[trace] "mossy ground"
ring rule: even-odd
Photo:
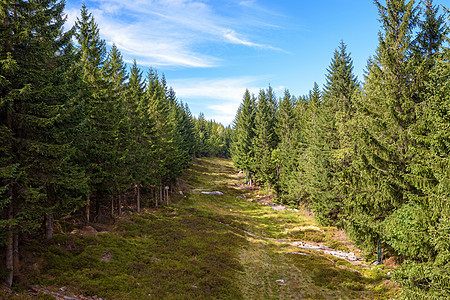
[[[394,291],[386,282],[387,276],[382,268],[363,268],[315,251],[300,249],[279,241],[279,239],[323,243],[336,248],[346,249],[346,245],[333,239],[336,228],[322,228],[308,215],[291,210],[277,211],[257,201],[257,192],[242,188],[230,160],[206,159],[197,159],[182,179],[192,190],[201,188],[224,193],[220,196],[192,192],[178,197],[171,206],[128,216],[119,220],[111,232],[101,232],[94,236],[57,235],[50,245],[36,247],[36,255],[43,258],[42,268],[29,278],[31,283],[56,289],[67,286],[66,294],[95,295],[104,299],[358,299],[388,299]],[[290,254],[286,252],[301,252],[308,255]]]

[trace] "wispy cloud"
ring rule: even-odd
[[[228,30],[228,31],[224,33],[224,37],[230,42],[236,44],[242,45],[250,47],[260,48],[273,50],[285,52],[287,52],[283,50],[269,45],[255,43],[244,39],[244,38],[239,37],[235,31],[233,30]]]
[[[238,45],[244,47],[281,51],[277,47],[264,42],[264,36],[260,37],[252,32],[252,28],[256,28],[267,22],[267,27],[274,26],[264,19],[265,13],[260,11],[256,14],[244,17],[239,9],[243,4],[236,3],[227,5],[217,5],[213,6],[212,2],[197,0],[138,0],[134,1],[112,0],[98,0],[87,3],[88,7],[93,14],[100,28],[101,33],[108,43],[115,43],[122,52],[125,58],[129,60],[136,58],[141,65],[154,66],[199,67],[203,68],[217,66],[224,63],[222,58],[211,54],[211,47],[218,47],[230,44]],[[75,21],[73,10],[68,10],[69,25]],[[246,1],[248,5],[254,5],[253,1]],[[230,14],[230,7],[235,10]]]

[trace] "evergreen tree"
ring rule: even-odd
[[[255,171],[256,178],[263,184],[267,185],[268,189],[274,184],[274,166],[271,161],[272,151],[275,146],[274,142],[275,138],[275,134],[273,118],[273,104],[270,103],[264,90],[260,90],[258,98],[254,123],[254,133],[255,135],[253,141],[254,153],[258,154],[258,159],[254,161],[256,166],[252,167]]]
[[[183,144],[187,151],[190,157],[195,157],[196,148],[196,144],[195,142],[196,140],[194,132],[194,125],[193,123],[194,121],[188,105],[187,103],[181,103],[180,107],[184,110],[182,124],[182,128]]]
[[[143,82],[142,73],[137,64],[135,59],[130,69],[129,80],[127,84],[123,99],[126,112],[130,138],[130,142],[127,160],[127,165],[129,169],[130,180],[136,191],[136,207],[138,212],[140,212],[141,206],[141,188],[150,184],[152,175],[148,167],[152,165],[152,159],[153,145],[151,137],[154,135],[154,125],[151,118],[147,115],[147,106],[144,99],[145,82]]]
[[[434,8],[431,1],[426,1],[425,20],[420,23],[421,30],[418,35],[420,54],[419,59],[416,51],[415,61],[422,61],[422,70],[424,74],[419,96],[422,103],[415,109],[417,121],[411,131],[415,144],[410,150],[412,160],[409,169],[411,173],[408,177],[409,181],[421,192],[406,205],[394,213],[388,225],[393,229],[387,234],[390,244],[401,254],[409,258],[395,275],[395,279],[401,282],[404,288],[402,293],[405,298],[419,297],[446,298],[450,297],[450,286],[447,279],[450,275],[450,256],[448,251],[450,243],[449,197],[450,167],[449,133],[450,119],[449,93],[450,83],[449,79],[450,69],[449,61],[450,53],[448,47],[439,52],[448,31],[442,21],[443,17],[438,15],[438,10]]]
[[[75,36],[78,47],[78,60],[76,66],[82,80],[80,99],[83,103],[85,119],[84,124],[84,135],[80,137],[77,144],[80,150],[79,164],[86,169],[89,187],[89,193],[87,197],[86,216],[86,222],[90,222],[91,218],[92,201],[95,205],[94,217],[101,221],[104,216],[102,212],[102,207],[108,205],[105,195],[112,196],[115,188],[116,172],[119,167],[117,163],[118,151],[117,153],[119,127],[121,116],[118,123],[116,119],[119,117],[117,99],[119,92],[114,90],[113,86],[120,87],[120,78],[115,79],[111,78],[106,79],[102,72],[106,53],[105,42],[100,37],[99,30],[94,18],[84,4],[80,16],[75,23]],[[114,59],[121,58],[117,50],[113,58],[111,52],[108,58],[108,65],[112,72],[112,64],[118,63],[117,68],[117,76],[120,76],[121,70],[119,65],[123,62],[112,63]]]
[[[183,118],[184,110],[180,106],[176,97],[176,95],[173,89],[169,87],[167,94],[167,98],[169,105],[169,121],[171,129],[171,133],[173,136],[173,150],[171,158],[168,160],[170,161],[169,168],[171,170],[171,174],[169,180],[170,183],[175,183],[182,174],[184,169],[188,166],[188,162],[190,161],[190,156],[187,149],[183,143],[184,142],[183,131]]]
[[[105,164],[105,169],[111,183],[113,189],[113,193],[117,193],[118,199],[118,211],[121,215],[122,203],[122,196],[123,192],[130,188],[130,173],[128,157],[128,152],[132,144],[129,125],[127,121],[127,115],[125,101],[125,91],[126,87],[125,83],[128,79],[126,67],[121,54],[117,47],[113,44],[101,69],[106,90],[105,95],[105,104],[109,106],[108,114],[110,119],[105,120],[110,129],[110,142],[109,146],[110,154],[109,160]],[[112,200],[111,205],[111,211],[114,212],[114,204]]]
[[[278,108],[276,115],[276,134],[279,140],[277,151],[272,152],[272,160],[276,167],[276,189],[279,200],[286,204],[297,204],[300,198],[297,192],[298,181],[299,156],[302,149],[300,148],[301,134],[298,125],[299,117],[296,113],[296,102],[294,97],[292,97],[289,91],[285,89],[284,97],[279,101]]]
[[[252,174],[255,173],[253,169],[255,156],[253,145],[254,133],[255,127],[254,123],[255,115],[255,99],[247,89],[243,97],[243,101],[238,110],[233,124],[234,136],[233,134],[232,154],[234,165],[239,169],[249,172],[250,182],[251,183]]]
[[[450,298],[450,287],[448,280],[450,273],[450,208],[449,204],[450,190],[450,69],[450,49],[446,48],[437,60],[434,67],[429,75],[429,80],[426,85],[425,96],[425,104],[417,111],[418,119],[417,125],[414,130],[414,139],[423,146],[417,149],[416,154],[411,165],[411,173],[410,178],[414,185],[426,195],[425,199],[413,202],[403,213],[403,219],[393,218],[394,231],[391,235],[395,247],[403,254],[408,254],[409,260],[404,263],[395,275],[395,279],[401,282],[404,288],[403,293],[404,298],[421,297],[429,297],[439,299]],[[396,229],[399,225],[404,225],[403,230]]]
[[[317,114],[314,133],[311,137],[311,156],[309,160],[312,165],[313,172],[311,172],[309,179],[312,206],[318,220],[325,224],[342,225],[340,220],[342,211],[344,193],[339,178],[342,174],[343,169],[350,164],[350,160],[348,148],[352,132],[347,128],[347,124],[350,120],[353,109],[352,96],[357,86],[357,80],[353,73],[353,65],[350,56],[346,51],[346,46],[342,41],[338,49],[336,49],[326,76],[327,81],[324,87],[323,100]]]
[[[389,248],[389,242],[386,238],[385,221],[394,212],[410,201],[419,192],[408,180],[409,172],[408,167],[412,158],[408,151],[413,144],[409,131],[415,120],[415,91],[417,87],[415,83],[413,65],[411,58],[412,51],[411,40],[411,34],[416,22],[416,10],[414,6],[414,1],[390,0],[383,6],[380,2],[375,1],[379,11],[382,30],[379,35],[379,44],[376,55],[370,66],[370,71],[365,83],[364,91],[357,100],[358,110],[357,153],[354,162],[355,172],[360,178],[354,179],[361,183],[353,193],[354,197],[350,197],[346,205],[349,210],[346,225],[349,232],[356,240],[368,250],[374,250],[378,242],[382,245]]]
[[[1,167],[1,179],[2,198],[1,202],[2,224],[7,226],[6,234],[1,240],[7,244],[6,266],[8,273],[6,277],[6,283],[11,286],[13,278],[13,269],[17,269],[19,239],[21,234],[28,232],[35,232],[45,222],[45,236],[51,239],[53,232],[53,217],[70,213],[85,202],[80,197],[86,189],[83,171],[74,164],[74,149],[71,142],[77,122],[71,115],[74,110],[71,100],[74,95],[67,77],[72,60],[70,40],[72,32],[62,33],[65,20],[63,12],[65,2],[57,1],[15,1],[2,8],[0,59],[2,66],[0,75],[1,81],[0,109],[2,133],[1,161],[7,163]],[[15,252],[16,258],[12,259]]]
[[[208,141],[210,138],[210,133],[207,128],[207,122],[205,117],[203,113],[201,112],[195,122],[196,143],[197,147],[195,148],[197,148],[196,152],[198,157],[208,156],[209,154],[209,148]]]
[[[170,177],[170,167],[169,169],[170,160],[173,154],[173,135],[169,120],[169,104],[166,97],[166,91],[165,81],[160,81],[159,77],[156,71],[150,68],[147,78],[148,86],[147,84],[146,97],[148,98],[151,116],[155,121],[156,145],[156,162],[157,166],[156,169],[157,187],[159,187],[159,198],[162,202],[165,198],[163,190]]]
[[[106,42],[100,38],[99,29],[92,14],[88,10],[84,2],[80,11],[81,15],[77,20],[75,24],[75,37],[80,49],[79,54],[79,58],[82,76],[87,77],[89,81],[97,80],[100,76],[99,72],[104,62],[106,51]]]

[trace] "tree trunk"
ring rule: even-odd
[[[13,282],[14,270],[13,256],[14,252],[14,245],[13,230],[12,225],[8,226],[7,242],[6,257],[6,270],[7,272],[5,282],[7,286],[11,287]],[[10,201],[8,213],[8,220],[12,220],[14,216],[13,215],[13,199],[12,195],[13,193],[11,185],[8,188],[8,194],[11,200]]]
[[[20,275],[20,266],[19,247],[19,237],[18,233],[14,233],[16,234],[13,234],[14,245],[13,246],[13,275],[16,276]]]
[[[140,213],[140,188],[138,184],[136,186],[136,200],[137,208],[137,212]]]
[[[87,225],[90,221],[90,194],[88,194],[87,199],[87,204],[85,208],[86,219],[86,223]]]
[[[11,227],[8,230],[7,242],[6,257],[6,271],[7,273],[5,282],[7,286],[11,287],[13,282],[13,274],[14,276],[13,269],[14,266],[13,261],[13,250],[14,246],[13,235],[13,231]]]
[[[6,254],[5,260],[6,268],[6,273],[5,282],[7,286],[11,287],[13,282],[14,272],[14,241],[13,230],[12,225],[7,225]],[[14,218],[14,199],[13,182],[9,182],[7,196],[10,200],[8,211],[8,219],[11,223]],[[14,132],[12,121],[11,110],[7,108],[6,111],[6,123],[8,128],[13,132]],[[8,140],[9,147],[9,151],[12,151],[13,147],[13,141],[11,137]],[[14,14],[16,18],[16,11],[14,8]],[[10,159],[10,163],[12,163],[12,159]]]
[[[115,196],[111,195],[111,216],[114,216],[114,197]]]
[[[158,207],[158,197],[156,187],[154,187],[153,192],[154,190],[155,203],[155,207]]]
[[[163,203],[164,201],[162,188],[161,184],[159,190],[160,198],[160,202]]]
[[[121,193],[119,193],[118,200],[118,215],[121,216],[122,214],[122,198]]]
[[[166,201],[167,205],[170,205],[169,194],[169,189],[166,189],[165,187],[166,195]]]
[[[53,238],[54,224],[53,214],[50,212],[45,215],[45,238],[48,240]]]

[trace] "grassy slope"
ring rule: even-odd
[[[320,228],[312,218],[294,211],[275,211],[268,206],[257,203],[255,194],[239,188],[234,169],[230,161],[215,159],[199,159],[185,175],[183,180],[194,189],[199,188],[224,192],[223,196],[209,195],[192,192],[176,201],[174,205],[150,212],[129,216],[119,221],[113,231],[88,237],[78,237],[70,234],[56,236],[54,245],[40,248],[44,269],[31,278],[31,282],[52,288],[67,286],[67,294],[95,295],[108,299],[273,299],[388,298],[392,290],[384,283],[386,278],[383,269],[355,267],[345,261],[312,251],[299,249],[282,243],[249,235],[245,231],[268,238],[322,242],[334,247],[345,247],[332,239],[334,228]],[[309,255],[286,254],[286,252],[302,252]],[[236,197],[247,193],[247,200]]]

